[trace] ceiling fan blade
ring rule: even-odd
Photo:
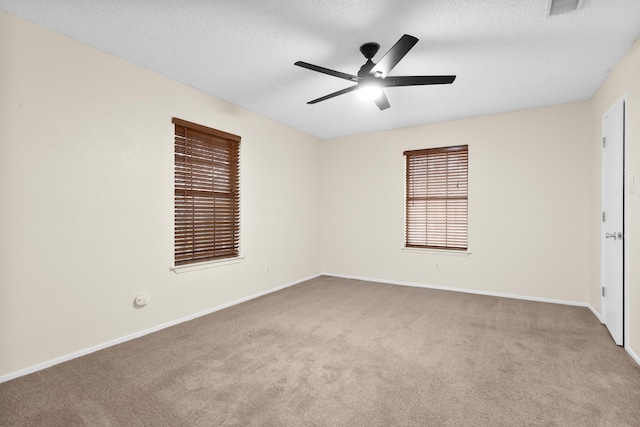
[[[315,65],[301,61],[298,61],[293,64],[298,66],[329,75],[348,80],[353,81],[357,81],[358,77],[354,75],[348,74]]]
[[[452,84],[457,77],[454,75],[445,75],[443,76],[390,76],[382,80],[382,85],[386,87],[401,86],[426,85],[445,84]]]
[[[382,73],[383,78],[388,75],[388,74],[419,40],[415,37],[405,34],[400,39],[378,62],[370,71],[371,74]]]
[[[357,89],[359,85],[356,85],[349,87],[333,93],[327,95],[320,98],[315,99],[311,101],[307,102],[307,104],[314,104],[331,98],[351,92]]]
[[[384,110],[390,107],[390,104],[384,92],[382,92],[380,96],[374,99],[374,101],[380,110]]]

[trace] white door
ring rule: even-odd
[[[624,327],[623,319],[624,315],[624,114],[625,103],[624,99],[619,101],[604,114],[603,119],[602,178],[602,225],[601,230],[602,288],[602,306],[604,322],[616,344],[623,345]]]

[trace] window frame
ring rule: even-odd
[[[452,253],[468,253],[469,246],[468,241],[468,170],[469,150],[468,145],[450,146],[404,151],[405,161],[405,249],[448,251]],[[425,165],[429,164],[429,159],[434,159],[431,165],[436,164],[441,168],[430,173]],[[424,212],[415,215],[420,202],[424,205]],[[450,159],[456,166],[456,170],[449,169]],[[443,161],[447,164],[446,171],[442,171]],[[423,188],[417,188],[416,180],[421,180],[419,184]],[[430,215],[427,209],[431,209],[435,213]],[[451,189],[455,180],[456,190]],[[435,183],[430,187],[429,179]],[[461,183],[463,191],[458,190]],[[429,225],[429,216],[431,216],[431,225]],[[415,164],[418,159],[422,164]],[[415,193],[421,193],[418,197]],[[432,207],[428,207],[431,201]],[[450,176],[448,170],[452,171]]]
[[[174,117],[171,121],[174,125],[174,269],[232,260],[240,257],[240,194],[239,179],[241,137]]]

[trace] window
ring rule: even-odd
[[[461,250],[467,250],[468,212],[468,145],[439,148],[405,151],[406,161],[406,206],[405,247]]]
[[[175,266],[239,256],[239,153],[240,137],[193,123],[173,118],[175,126]]]

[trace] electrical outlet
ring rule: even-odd
[[[141,307],[145,306],[150,302],[151,298],[150,294],[147,292],[139,292],[136,296],[134,300],[135,305],[139,307]]]
[[[440,263],[439,261],[435,261],[435,269],[438,270],[440,269]]]
[[[270,266],[267,265],[265,268],[265,274],[270,274]]]

